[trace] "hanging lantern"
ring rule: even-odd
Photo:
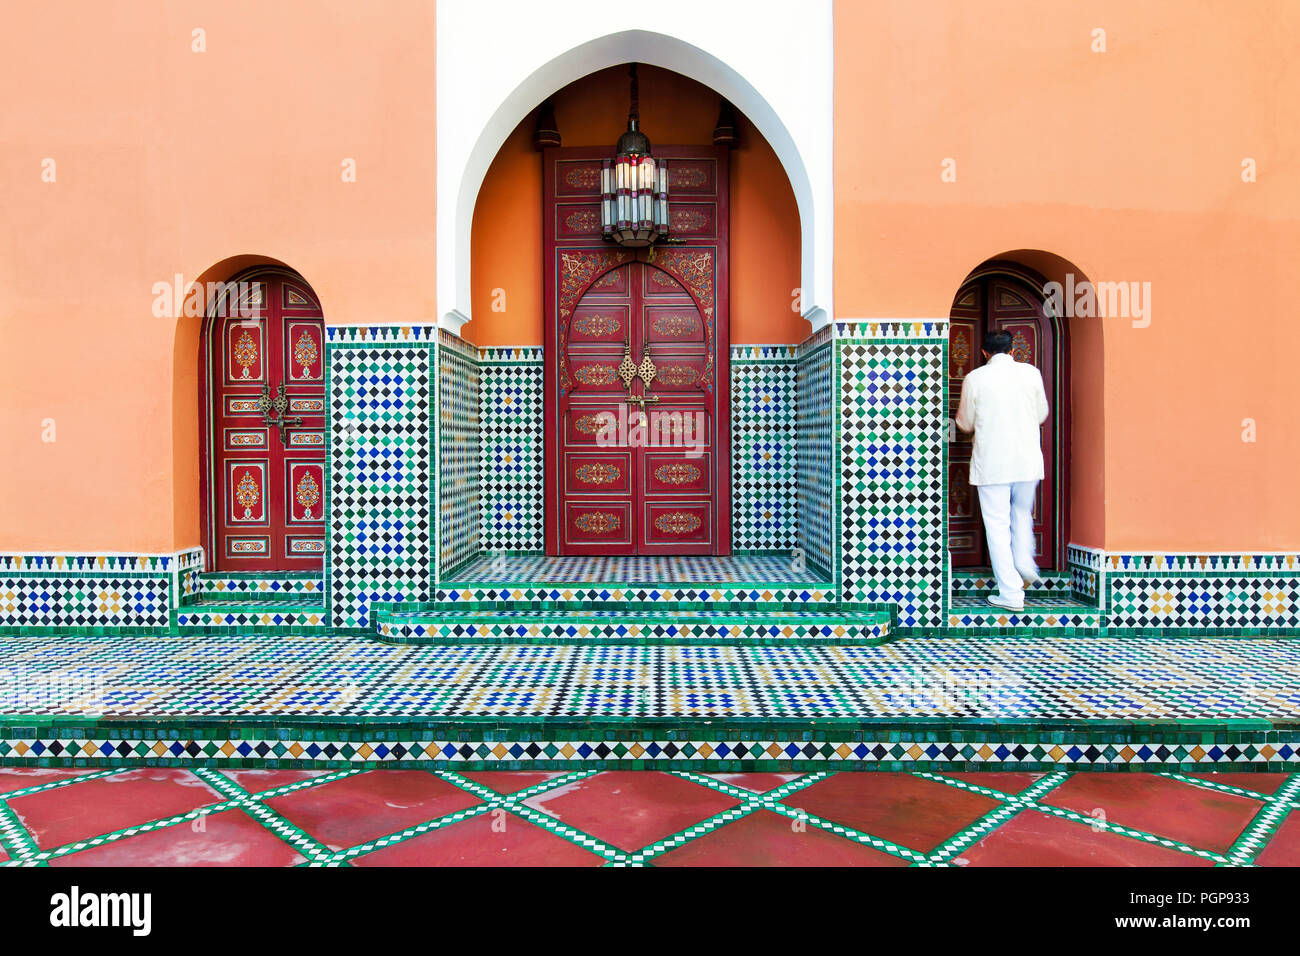
[[[668,171],[666,162],[657,162],[652,155],[650,140],[639,128],[637,67],[634,63],[630,68],[631,96],[627,130],[619,139],[614,160],[604,160],[601,179],[603,236],[628,247],[646,247],[668,234]]]

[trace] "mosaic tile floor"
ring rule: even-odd
[[[47,718],[425,718],[741,718],[770,719],[987,718],[1001,720],[1106,719],[1117,720],[1300,719],[1300,643],[1282,640],[1198,639],[911,639],[883,646],[572,646],[391,646],[363,639],[277,635],[116,636],[110,635],[0,637],[0,720],[32,716]]]
[[[484,553],[449,573],[443,583],[444,587],[461,582],[480,584],[552,583],[557,584],[603,583],[613,587],[631,583],[682,584],[742,584],[765,585],[819,583],[829,580],[814,568],[788,554],[715,556],[551,556],[539,554]]]
[[[1300,866],[1300,774],[1244,773],[846,773],[534,772],[195,770],[160,768],[97,771],[0,768],[0,866],[405,866],[409,865],[570,866]]]

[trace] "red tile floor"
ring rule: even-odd
[[[486,772],[129,769],[95,770],[0,769],[0,865],[69,866],[230,865],[472,865],[995,866],[1298,865],[1300,857],[1300,774],[991,773],[675,773],[654,771]]]

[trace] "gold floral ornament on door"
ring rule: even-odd
[[[702,522],[697,515],[676,511],[660,515],[654,520],[654,527],[666,534],[680,535],[693,532],[699,528]]]
[[[301,367],[303,379],[311,376],[311,368],[315,363],[319,355],[318,347],[310,334],[304,331],[297,340],[294,350],[294,361]]]
[[[260,493],[258,484],[251,471],[245,471],[237,485],[236,492],[236,501],[243,509],[243,518],[252,519],[252,508],[257,505],[260,499]]]
[[[318,484],[310,472],[306,472],[298,483],[295,494],[297,502],[304,508],[303,520],[312,520],[312,508],[320,501],[320,490]]]
[[[1022,330],[1017,330],[1013,337],[1011,353],[1014,360],[1018,362],[1027,363],[1033,363],[1033,356],[1029,342]]]
[[[608,534],[619,529],[621,525],[621,519],[617,514],[606,512],[584,512],[575,519],[574,526],[580,531],[591,534],[601,535]]]
[[[618,480],[621,475],[621,470],[615,466],[600,462],[590,462],[579,466],[574,470],[574,476],[582,483],[599,485],[610,484]]]
[[[664,484],[675,485],[694,483],[701,477],[700,469],[688,463],[672,462],[658,466],[653,473],[655,478]]]
[[[257,345],[249,330],[244,330],[238,339],[233,350],[233,355],[236,361],[241,367],[241,378],[246,379],[250,378],[249,369],[257,359],[258,355]]]

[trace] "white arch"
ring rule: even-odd
[[[585,0],[556,5],[515,0],[440,0],[437,7],[437,305],[440,325],[456,333],[470,317],[470,249],[474,206],[487,170],[510,132],[547,96],[590,72],[633,61],[665,68],[693,78],[722,94],[752,121],[770,143],[789,177],[799,210],[802,236],[801,282],[803,313],[815,330],[832,318],[833,218],[833,37],[831,0],[760,0],[731,4],[683,0],[658,0],[653,4],[615,4]]]

